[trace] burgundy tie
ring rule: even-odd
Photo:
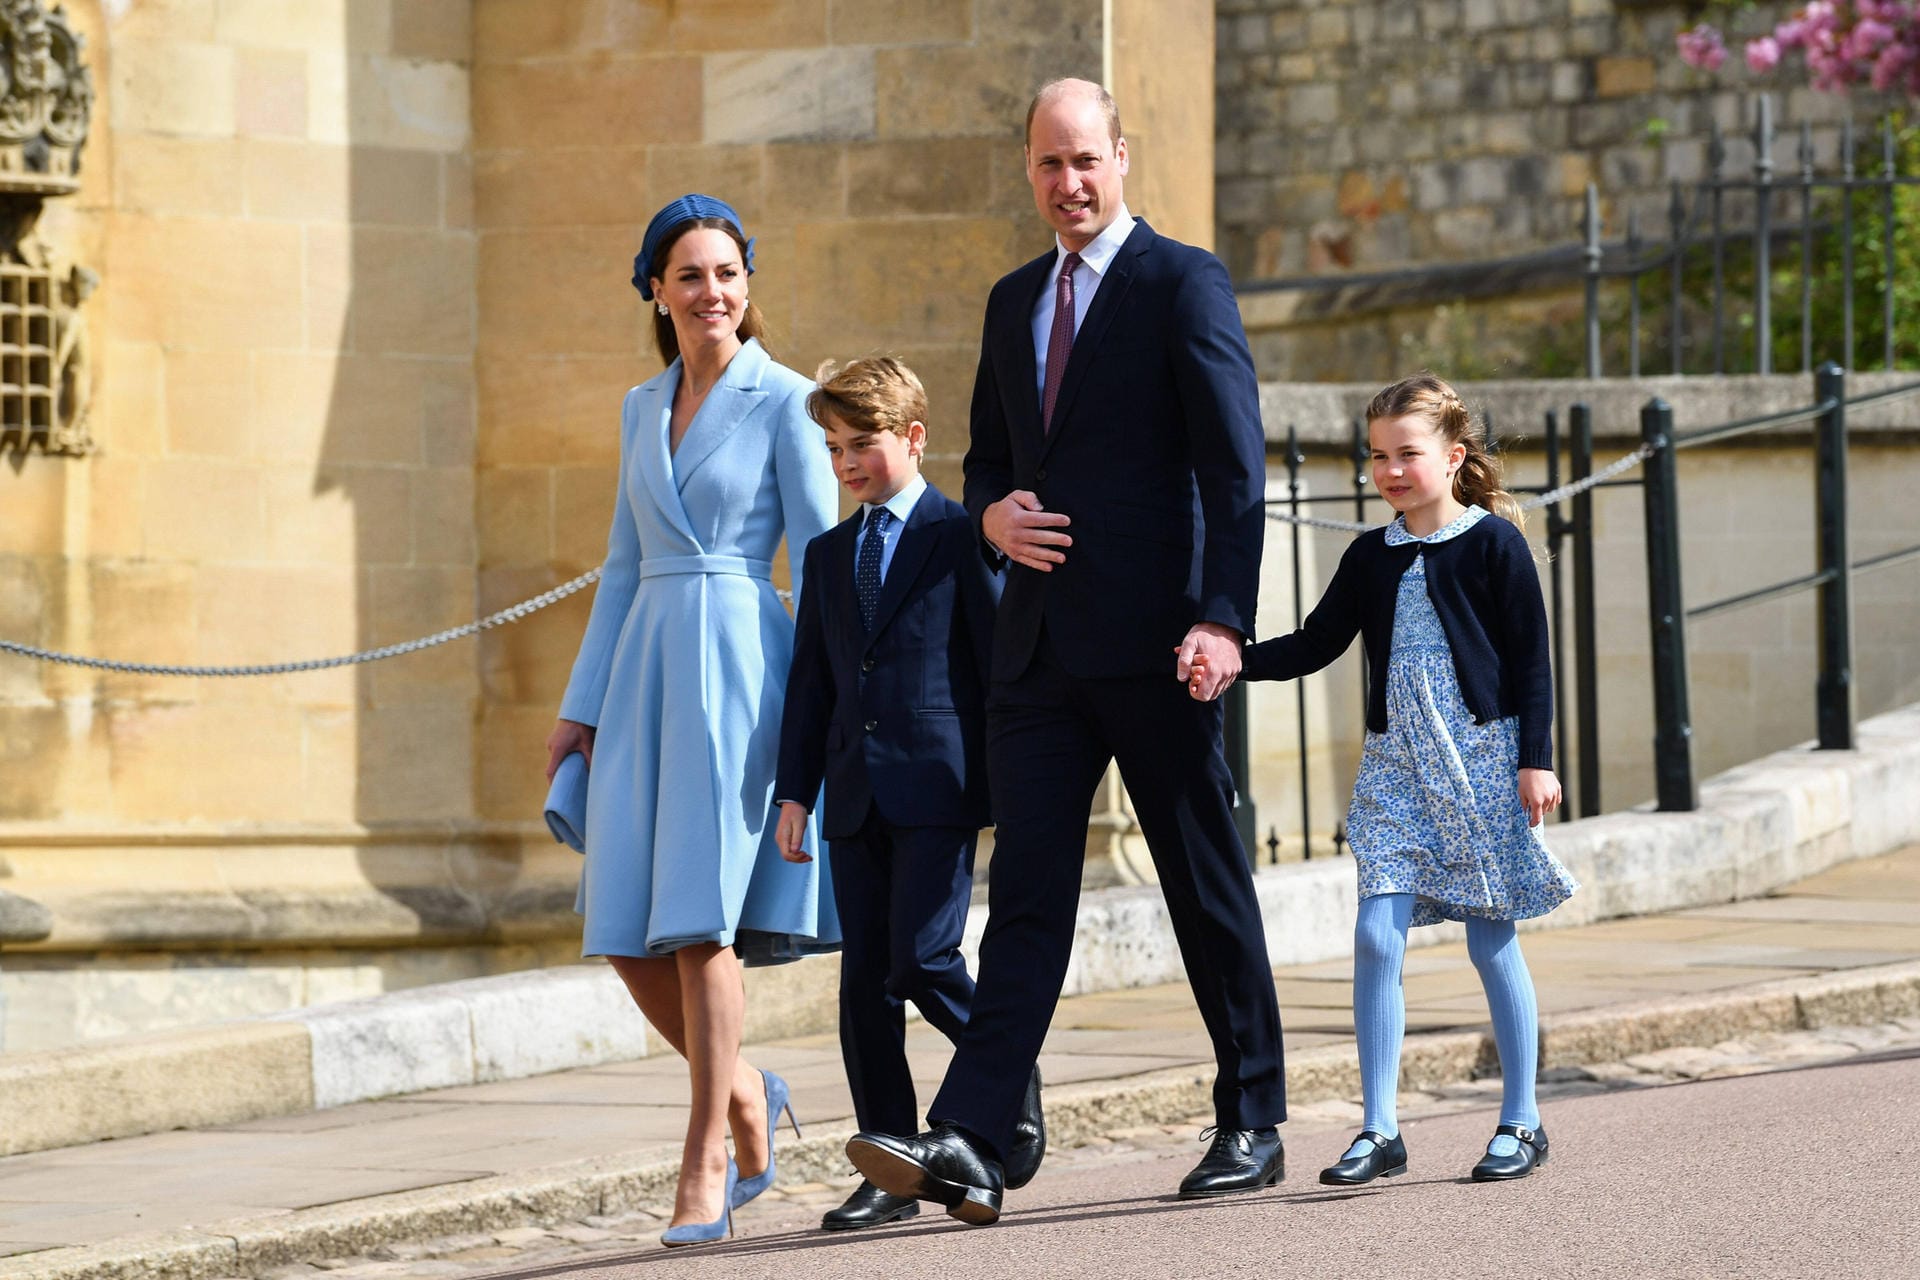
[[[1082,260],[1077,253],[1069,252],[1062,262],[1057,281],[1055,304],[1046,360],[1043,400],[1043,430],[1050,431],[1052,417],[1071,351],[1075,328],[1074,320],[1075,300],[1073,273]]]

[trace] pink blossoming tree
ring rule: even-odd
[[[1812,87],[1826,92],[1844,92],[1856,86],[1869,85],[1876,91],[1920,99],[1920,0],[1815,0],[1775,27],[1772,33],[1747,41],[1744,52],[1748,67],[1759,74],[1775,69],[1786,55],[1797,50],[1803,55]],[[1707,71],[1718,70],[1729,54],[1720,30],[1702,22],[1677,36],[1678,53],[1688,64]]]

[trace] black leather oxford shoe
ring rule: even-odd
[[[1349,1147],[1364,1141],[1372,1144],[1365,1154],[1342,1159],[1320,1172],[1319,1181],[1324,1185],[1347,1186],[1365,1185],[1378,1177],[1395,1177],[1407,1172],[1407,1153],[1402,1135],[1387,1138],[1375,1131],[1367,1130],[1360,1133]]]
[[[1015,1129],[1013,1143],[1004,1164],[1005,1188],[1018,1189],[1028,1184],[1038,1171],[1046,1150],[1046,1134],[1041,1103],[1041,1077],[1037,1065],[1033,1072]]]
[[[1276,1128],[1232,1129],[1215,1127],[1201,1133],[1203,1139],[1212,1133],[1212,1143],[1205,1157],[1181,1182],[1177,1196],[1182,1199],[1204,1198],[1260,1189],[1274,1185],[1284,1179],[1284,1148]]]
[[[857,1170],[877,1187],[891,1196],[936,1202],[944,1206],[950,1216],[970,1225],[990,1225],[999,1219],[1005,1177],[999,1162],[983,1154],[956,1126],[942,1124],[925,1133],[908,1137],[861,1132],[847,1143],[846,1154]]]
[[[821,1225],[824,1230],[849,1230],[875,1226],[916,1216],[919,1212],[917,1200],[892,1195],[882,1190],[869,1181],[863,1181],[841,1206],[827,1212],[823,1217]]]
[[[1500,1124],[1496,1130],[1496,1137],[1503,1135],[1514,1137],[1518,1142],[1518,1150],[1510,1155],[1498,1156],[1488,1153],[1471,1170],[1471,1179],[1478,1182],[1515,1179],[1527,1176],[1537,1166],[1545,1163],[1548,1155],[1548,1139],[1543,1129],[1527,1129],[1516,1125]]]

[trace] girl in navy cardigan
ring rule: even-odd
[[[1324,596],[1298,632],[1247,647],[1242,670],[1246,679],[1291,679],[1325,668],[1362,635],[1370,670],[1366,741],[1347,820],[1361,898],[1355,936],[1354,1008],[1364,1099],[1363,1129],[1341,1160],[1322,1172],[1322,1183],[1353,1186],[1406,1171],[1408,1154],[1396,1122],[1396,1090],[1405,1019],[1401,972],[1409,927],[1449,919],[1465,921],[1469,951],[1488,998],[1503,1075],[1503,1102],[1497,1133],[1471,1174],[1477,1182],[1524,1177],[1547,1158],[1548,1144],[1536,1110],[1537,1012],[1534,989],[1518,944],[1514,921],[1550,912],[1576,889],[1574,879],[1540,842],[1535,828],[1562,798],[1551,764],[1551,685],[1544,604],[1518,504],[1505,489],[1483,433],[1450,385],[1423,373],[1382,390],[1367,407],[1374,483],[1398,514],[1390,525],[1363,534],[1348,548]]]

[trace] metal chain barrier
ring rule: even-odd
[[[0,639],[0,650],[34,659],[128,674],[168,676],[213,677],[263,676],[305,672],[373,662],[431,648],[518,620],[547,607],[599,580],[602,570],[597,568],[539,595],[466,624],[411,641],[366,650],[344,656],[271,664],[235,666],[200,666],[139,663],[93,658],[52,651]]]
[[[1644,444],[1581,480],[1575,481],[1531,497],[1521,503],[1522,510],[1535,510],[1558,503],[1603,483],[1645,462],[1655,451],[1651,445]],[[1362,533],[1381,526],[1373,524],[1299,515],[1283,511],[1268,510],[1265,518],[1278,522],[1337,532]]]
[[[521,620],[597,582],[603,570],[597,567],[550,590],[466,624],[406,642],[369,649],[342,656],[270,664],[211,666],[139,663],[74,655],[0,639],[0,650],[31,659],[124,674],[185,677],[252,677],[299,673],[370,663],[425,650]],[[1645,444],[1591,475],[1529,499],[1521,504],[1525,511],[1555,504],[1604,482],[1644,462],[1655,450]],[[1336,532],[1361,533],[1379,526],[1268,510],[1269,520]],[[781,599],[790,600],[790,592],[780,590]]]

